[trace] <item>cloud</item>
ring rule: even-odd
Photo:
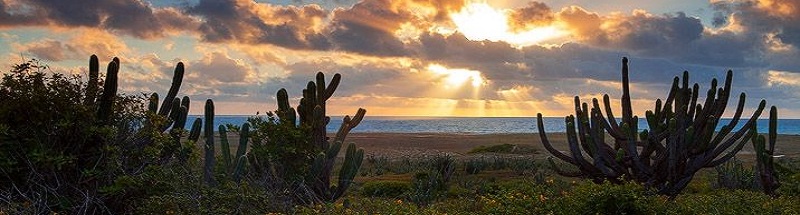
[[[93,27],[115,31],[145,39],[160,38],[169,33],[174,33],[180,30],[192,28],[195,24],[196,20],[190,17],[183,16],[180,12],[173,8],[154,8],[150,5],[140,0],[118,0],[96,1],[87,0],[67,1],[34,0],[14,1],[5,1],[0,1],[0,26],[10,27],[21,26],[46,26],[69,27]]]
[[[212,52],[210,53],[206,53],[201,59],[190,62],[192,72],[188,80],[198,83],[209,83],[213,84],[218,83],[228,83],[245,82],[250,75],[256,72],[252,68],[240,60],[233,59],[225,53],[217,52]]]
[[[510,27],[515,30],[520,31],[526,30],[531,27],[535,27],[547,25],[551,24],[554,20],[554,15],[551,10],[546,4],[541,2],[531,1],[526,6],[519,8],[514,9],[509,15],[509,21]]]
[[[102,58],[123,57],[125,54],[130,52],[128,46],[117,37],[104,31],[89,29],[83,29],[69,32],[71,37],[65,41],[49,39],[22,44],[13,43],[12,46],[14,49],[24,53],[28,53],[38,58],[51,61],[75,60],[79,59],[82,60],[93,54],[95,54]]]
[[[328,14],[319,5],[305,5],[301,7],[291,6],[276,6],[245,0],[203,0],[188,9],[189,13],[202,17],[204,21],[199,27],[199,31],[203,40],[216,43],[225,42],[231,42],[257,44],[273,44],[288,48],[299,49],[306,49],[325,50],[330,48],[330,44],[320,30],[322,21]]]

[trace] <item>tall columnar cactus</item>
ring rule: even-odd
[[[89,79],[87,85],[86,93],[84,101],[84,104],[89,105],[94,105],[96,97],[98,92],[99,72],[99,61],[97,55],[93,55],[90,57],[89,70]]]
[[[760,181],[761,188],[765,194],[775,197],[777,195],[775,191],[780,185],[777,175],[774,168],[774,163],[773,159],[777,135],[777,108],[772,105],[770,112],[769,123],[768,140],[762,135],[753,136],[752,141],[753,146],[756,152],[756,162],[757,160],[756,168]],[[753,127],[753,133],[756,130],[755,125]]]
[[[101,96],[99,101],[99,105],[97,113],[97,118],[100,123],[104,125],[108,125],[113,122],[111,122],[111,118],[113,114],[113,106],[116,95],[118,84],[118,74],[120,66],[120,62],[118,58],[115,57],[109,64],[107,69],[106,78],[104,82],[103,92]]]
[[[308,140],[311,146],[318,154],[307,155],[314,159],[308,161],[310,166],[304,176],[305,182],[312,190],[317,200],[328,202],[334,201],[343,195],[350,185],[359,169],[363,160],[363,150],[359,149],[353,144],[349,144],[346,151],[343,166],[339,171],[337,184],[332,185],[331,180],[336,159],[347,135],[354,128],[360,123],[366,113],[365,109],[359,109],[353,117],[346,116],[334,137],[328,137],[326,128],[331,119],[326,114],[326,104],[340,83],[341,75],[335,74],[327,86],[324,73],[317,73],[315,82],[311,80],[303,91],[303,96],[296,110],[290,106],[288,94],[285,89],[280,89],[277,93],[278,110],[274,113],[279,117],[279,124],[297,129],[307,129],[305,134],[310,136]],[[269,170],[262,170],[258,172],[271,172],[271,177],[292,177],[282,173],[290,164],[280,162],[298,162],[294,160],[269,160],[266,164],[260,162],[267,158],[258,158],[254,156],[250,159],[256,169],[272,168]],[[265,143],[277,145],[279,147],[292,147],[278,140],[271,140],[267,139]],[[262,147],[260,140],[254,140],[254,147]],[[293,180],[287,178],[282,180]]]
[[[166,123],[160,125],[158,129],[162,132],[171,127],[174,128],[170,131],[178,131],[175,129],[183,129],[183,127],[175,126],[175,122],[180,121],[185,121],[188,115],[189,103],[188,97],[183,97],[183,100],[176,97],[182,83],[182,79],[185,72],[185,67],[183,63],[179,61],[174,71],[171,86],[159,109],[158,106],[159,98],[157,93],[153,93],[150,98],[149,109],[151,113],[156,114],[167,119]],[[187,109],[184,112],[183,108]]]
[[[250,127],[250,123],[244,123],[241,128],[239,134],[240,138],[239,140],[239,144],[237,148],[236,154],[231,155],[229,142],[227,138],[227,129],[222,125],[219,126],[219,131],[221,143],[223,164],[227,175],[232,176],[232,179],[237,183],[239,182],[243,173],[247,161],[246,152],[249,140]]]
[[[676,76],[665,102],[656,99],[655,109],[645,112],[649,129],[639,133],[638,117],[633,115],[629,90],[627,57],[622,59],[622,117],[619,122],[612,113],[608,94],[604,96],[603,101],[605,108],[601,109],[598,99],[593,99],[591,105],[581,102],[579,97],[575,96],[575,114],[565,117],[570,154],[565,154],[555,149],[548,140],[545,132],[541,112],[537,116],[537,123],[541,140],[545,148],[557,158],[578,167],[579,172],[567,172],[554,168],[560,173],[567,176],[576,176],[592,178],[596,182],[633,180],[654,188],[660,193],[673,197],[686,187],[696,172],[705,167],[713,167],[723,163],[735,155],[753,134],[749,129],[754,126],[766,103],[762,100],[750,119],[737,132],[731,133],[741,117],[745,101],[745,94],[741,93],[737,108],[732,120],[719,131],[715,133],[715,129],[719,123],[727,105],[730,93],[732,72],[728,70],[724,86],[717,89],[717,80],[713,79],[704,102],[697,102],[700,93],[698,84],[689,87],[689,73],[684,71],[682,83]],[[606,132],[614,139],[610,143],[606,139]]]
[[[207,99],[205,106],[205,116],[204,133],[205,143],[204,150],[205,148],[204,167],[204,180],[207,184],[212,185],[216,185],[213,175],[213,171],[215,163],[215,151],[213,126],[214,124],[214,105],[212,99]]]

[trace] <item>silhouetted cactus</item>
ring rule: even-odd
[[[94,105],[96,97],[98,92],[99,72],[99,61],[97,55],[93,55],[90,57],[89,70],[89,79],[87,84],[86,93],[84,100],[84,104],[89,105]]]
[[[109,125],[111,122],[111,118],[113,114],[113,105],[116,95],[118,85],[119,59],[115,57],[108,65],[106,76],[104,83],[103,92],[101,96],[99,101],[99,105],[97,113],[97,118],[100,123],[104,125]]]
[[[200,139],[199,138],[201,132],[201,128],[203,124],[201,118],[196,118],[191,128],[188,136],[187,139],[191,141],[196,142]]]
[[[756,153],[756,171],[759,177],[759,181],[762,189],[765,194],[775,197],[777,195],[775,192],[780,185],[777,175],[774,168],[774,153],[777,135],[777,107],[771,106],[769,121],[768,140],[762,135],[753,136],[752,143]],[[756,129],[755,125],[753,127],[753,133]]]
[[[239,146],[238,144],[236,154],[232,156],[230,150],[230,146],[227,137],[227,129],[222,125],[219,126],[219,131],[221,143],[223,164],[227,175],[231,176],[234,181],[238,183],[240,179],[247,162],[246,152],[249,140],[249,133],[250,127],[249,123],[244,123],[240,130]]]
[[[205,107],[204,135],[205,141],[204,149],[205,153],[204,162],[204,181],[209,185],[216,185],[213,175],[213,171],[215,163],[215,155],[214,134],[213,130],[214,120],[214,105],[212,100],[208,99],[206,102]]]
[[[618,122],[612,113],[608,95],[604,95],[605,116],[597,99],[593,99],[591,109],[587,103],[581,103],[579,97],[575,97],[575,114],[565,117],[570,155],[565,154],[557,150],[551,145],[546,136],[541,113],[537,115],[539,133],[543,144],[548,151],[556,157],[579,168],[580,172],[567,172],[554,168],[563,175],[587,177],[598,183],[606,180],[617,183],[627,180],[633,180],[657,189],[658,193],[674,197],[687,186],[696,172],[705,167],[713,167],[725,162],[736,154],[751,136],[750,128],[754,126],[766,103],[762,100],[750,119],[738,131],[731,133],[739,121],[745,102],[745,94],[741,93],[737,109],[731,121],[715,134],[715,130],[727,105],[730,93],[732,72],[728,71],[723,88],[717,88],[717,79],[712,80],[705,102],[696,102],[699,95],[699,84],[689,87],[688,72],[683,72],[683,83],[679,86],[679,77],[675,78],[666,100],[663,104],[660,99],[656,101],[655,110],[647,111],[646,116],[650,130],[638,131],[638,117],[633,115],[629,90],[627,57],[622,59],[622,119]],[[613,146],[605,140],[606,132],[613,138]],[[734,149],[728,150],[735,145]]]
[[[311,136],[307,140],[310,144],[313,152],[318,154],[304,155],[304,157],[311,157],[307,172],[303,173],[306,185],[312,189],[316,200],[332,202],[342,196],[348,188],[360,168],[363,158],[363,150],[359,149],[353,144],[348,144],[346,151],[343,165],[339,172],[338,182],[331,186],[331,178],[336,158],[349,132],[359,124],[367,111],[360,108],[353,117],[345,116],[339,130],[332,139],[327,136],[326,129],[331,117],[326,116],[326,102],[333,94],[340,82],[341,75],[335,74],[328,85],[325,84],[324,74],[320,72],[316,77],[316,82],[311,81],[303,91],[303,96],[296,110],[290,106],[288,94],[285,89],[280,89],[277,93],[278,110],[274,113],[279,117],[278,127],[285,126],[295,129],[303,130],[305,135]],[[288,169],[295,165],[290,162],[306,162],[295,160],[276,160],[271,158],[257,157],[253,156],[250,160],[257,172],[265,172],[286,181],[297,180],[289,178],[293,176],[286,172],[300,171],[304,170]],[[282,137],[275,139],[265,139],[267,144],[271,144],[280,147],[299,147],[288,144],[296,144],[294,139],[290,140]],[[261,139],[254,141],[254,147],[262,147]],[[306,140],[302,140],[300,144],[304,144]]]

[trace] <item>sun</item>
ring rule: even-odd
[[[464,69],[457,69],[447,68],[441,65],[437,64],[431,64],[427,67],[428,71],[429,71],[437,75],[442,78],[447,87],[451,87],[456,88],[460,87],[469,82],[472,87],[479,87],[485,85],[486,83],[485,79],[482,76],[481,72],[479,71]]]
[[[456,26],[456,30],[462,33],[467,39],[475,41],[486,40],[496,42],[501,40],[517,47],[521,47],[539,44],[544,41],[565,36],[567,33],[556,26],[547,26],[529,29],[522,32],[513,32],[508,22],[508,12],[505,10],[495,9],[486,3],[480,2],[474,2],[468,4],[459,11],[455,13],[451,14],[450,18]]]

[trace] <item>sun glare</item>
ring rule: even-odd
[[[523,32],[513,32],[508,23],[508,13],[504,10],[496,9],[485,3],[470,3],[459,12],[451,14],[451,18],[456,26],[457,30],[463,34],[467,39],[475,41],[481,40],[498,41],[503,41],[518,47],[534,45],[547,40],[565,36],[566,32],[555,26],[547,26],[529,29]]]
[[[447,84],[447,87],[459,87],[469,82],[474,87],[479,87],[485,84],[486,82],[482,75],[480,71],[464,69],[450,69],[438,64],[430,64],[427,68],[429,71],[443,78],[445,84]]]

